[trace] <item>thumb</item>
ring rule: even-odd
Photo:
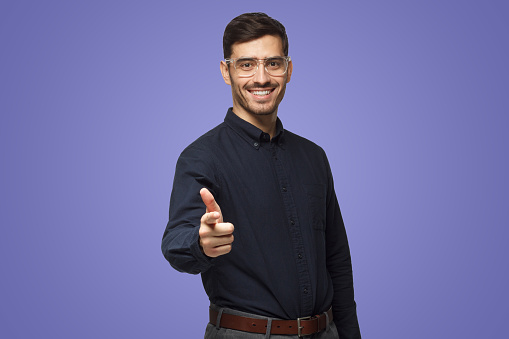
[[[220,208],[211,192],[206,188],[201,188],[200,193],[202,200],[206,207],[206,212],[217,212],[221,213],[221,212]]]

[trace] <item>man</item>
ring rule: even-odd
[[[199,138],[184,150],[178,160],[170,203],[169,221],[162,242],[163,254],[173,267],[180,271],[202,275],[203,284],[211,302],[209,323],[204,338],[360,338],[354,298],[350,255],[344,226],[335,193],[330,168],[324,151],[315,144],[284,129],[277,116],[278,106],[284,96],[286,85],[291,79],[293,64],[288,54],[288,41],[284,26],[264,13],[247,13],[234,18],[226,27],[223,39],[224,59],[220,64],[222,76],[232,90],[233,106],[228,111],[224,122]]]

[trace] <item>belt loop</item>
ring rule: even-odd
[[[221,319],[224,309],[225,308],[220,308],[218,313],[215,326],[218,331],[220,328],[220,323]]]
[[[265,339],[270,339],[272,323],[272,318],[268,318],[267,323],[267,327],[266,332]]]
[[[326,332],[328,332],[330,328],[330,323],[329,318],[328,311],[325,311],[324,313],[326,317]]]

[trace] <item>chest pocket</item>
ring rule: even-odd
[[[321,184],[303,184],[307,194],[309,215],[310,215],[310,221],[314,229],[321,230],[325,231],[326,219],[326,190],[325,185]]]

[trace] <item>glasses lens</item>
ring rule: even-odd
[[[253,75],[256,71],[257,66],[257,62],[255,59],[247,58],[242,58],[235,61],[235,68],[238,74],[242,76]]]
[[[265,59],[264,65],[265,69],[271,76],[279,76],[283,75],[287,71],[288,63],[286,57],[272,57]],[[236,71],[239,76],[247,77],[251,76],[255,74],[257,70],[258,60],[253,58],[241,58],[234,61],[234,66]]]
[[[268,58],[265,62],[265,67],[268,73],[275,76],[282,75],[286,72],[287,64],[287,62],[285,58],[281,57],[275,57],[271,58]]]

